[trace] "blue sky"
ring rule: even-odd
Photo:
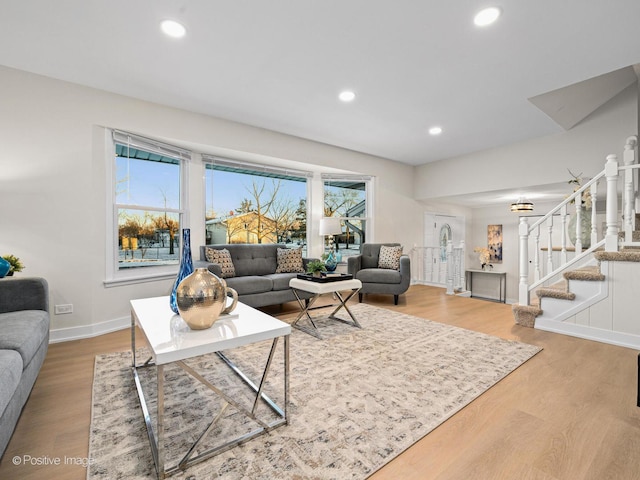
[[[264,199],[268,198],[272,188],[272,183],[277,180],[265,177],[246,175],[231,172],[206,170],[206,208],[207,212],[213,209],[218,216],[226,216],[240,206],[243,199],[249,199],[255,204],[252,193],[252,180],[261,185],[263,181],[265,185]],[[296,209],[300,198],[306,198],[307,192],[307,187],[305,182],[281,180],[279,195],[290,199]]]
[[[167,163],[153,162],[131,158],[117,157],[116,163],[117,193],[117,203],[164,208],[166,196],[166,207],[179,209],[179,166]],[[260,184],[265,183],[264,199],[269,196],[274,178],[247,175],[223,171],[206,169],[206,211],[214,210],[218,216],[226,215],[240,207],[242,200],[246,198],[255,202],[251,193],[253,180]],[[300,198],[306,198],[307,187],[305,182],[282,180],[278,196],[289,198],[296,209]]]
[[[164,207],[166,198],[166,207],[175,209],[179,209],[179,165],[141,160],[130,158],[117,157],[116,166],[116,175],[117,183],[116,187],[117,203],[158,207]]]

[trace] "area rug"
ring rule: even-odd
[[[364,479],[401,453],[540,351],[539,347],[499,338],[363,304],[350,306],[363,329],[325,318],[316,321],[324,338],[320,340],[294,329],[291,336],[290,423],[176,474],[173,478],[195,479]],[[155,473],[147,435],[130,368],[130,353],[122,352],[96,356],[90,441],[88,479],[153,479]],[[220,406],[208,390],[198,386],[178,367],[165,369],[165,397],[168,465],[175,464],[186,445],[199,435]],[[226,352],[246,373],[253,374],[261,370],[271,342],[263,342]],[[214,383],[234,390],[231,372],[216,355],[208,355],[189,363]],[[266,390],[279,405],[283,403],[282,372],[282,355],[280,351],[275,357]],[[228,418],[206,437],[213,442],[223,435],[252,427],[237,421],[241,415],[229,408]],[[153,375],[142,381],[153,389]]]

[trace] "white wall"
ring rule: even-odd
[[[447,196],[512,188],[525,190],[527,186],[546,185],[568,180],[567,168],[577,173],[582,171],[587,178],[602,171],[607,154],[614,153],[621,155],[627,137],[638,133],[638,89],[634,84],[597,110],[570,131],[529,140],[498,148],[490,149],[424,165],[416,168],[415,198],[424,201],[430,201]]]
[[[44,276],[50,283],[51,304],[73,303],[74,314],[51,317],[55,338],[93,334],[114,325],[120,325],[129,315],[129,299],[168,294],[172,282],[168,280],[108,288],[104,288],[105,271],[106,225],[111,220],[105,203],[106,191],[105,127],[116,128],[154,138],[201,146],[210,153],[221,152],[234,155],[287,160],[316,166],[336,168],[375,176],[375,217],[372,241],[397,241],[409,246],[422,240],[422,211],[413,199],[413,168],[399,163],[327,145],[83,87],[0,66],[0,244],[0,254],[17,254],[27,267],[21,276]],[[204,199],[195,199],[203,205],[190,205],[198,217],[192,218],[192,249],[204,242],[204,228],[196,218],[204,218]],[[191,186],[201,181],[203,170],[196,165],[192,171]]]

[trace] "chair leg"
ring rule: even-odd
[[[358,294],[359,303],[361,303],[363,298],[363,294],[361,293]]]
[[[399,297],[399,295],[394,295],[394,305],[398,305]]]

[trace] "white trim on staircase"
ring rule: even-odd
[[[608,277],[603,281],[569,280],[569,291],[575,294],[575,300],[558,299],[550,297],[544,297],[541,300],[541,308],[543,312],[536,320],[536,328],[539,320],[562,322],[595,304],[608,297],[609,293],[609,286]],[[606,264],[604,268],[608,270]]]
[[[550,320],[546,320],[538,318],[536,318],[535,328],[540,330],[563,334],[594,341],[602,342],[619,346],[640,350],[640,336],[636,335],[608,330],[587,326]]]

